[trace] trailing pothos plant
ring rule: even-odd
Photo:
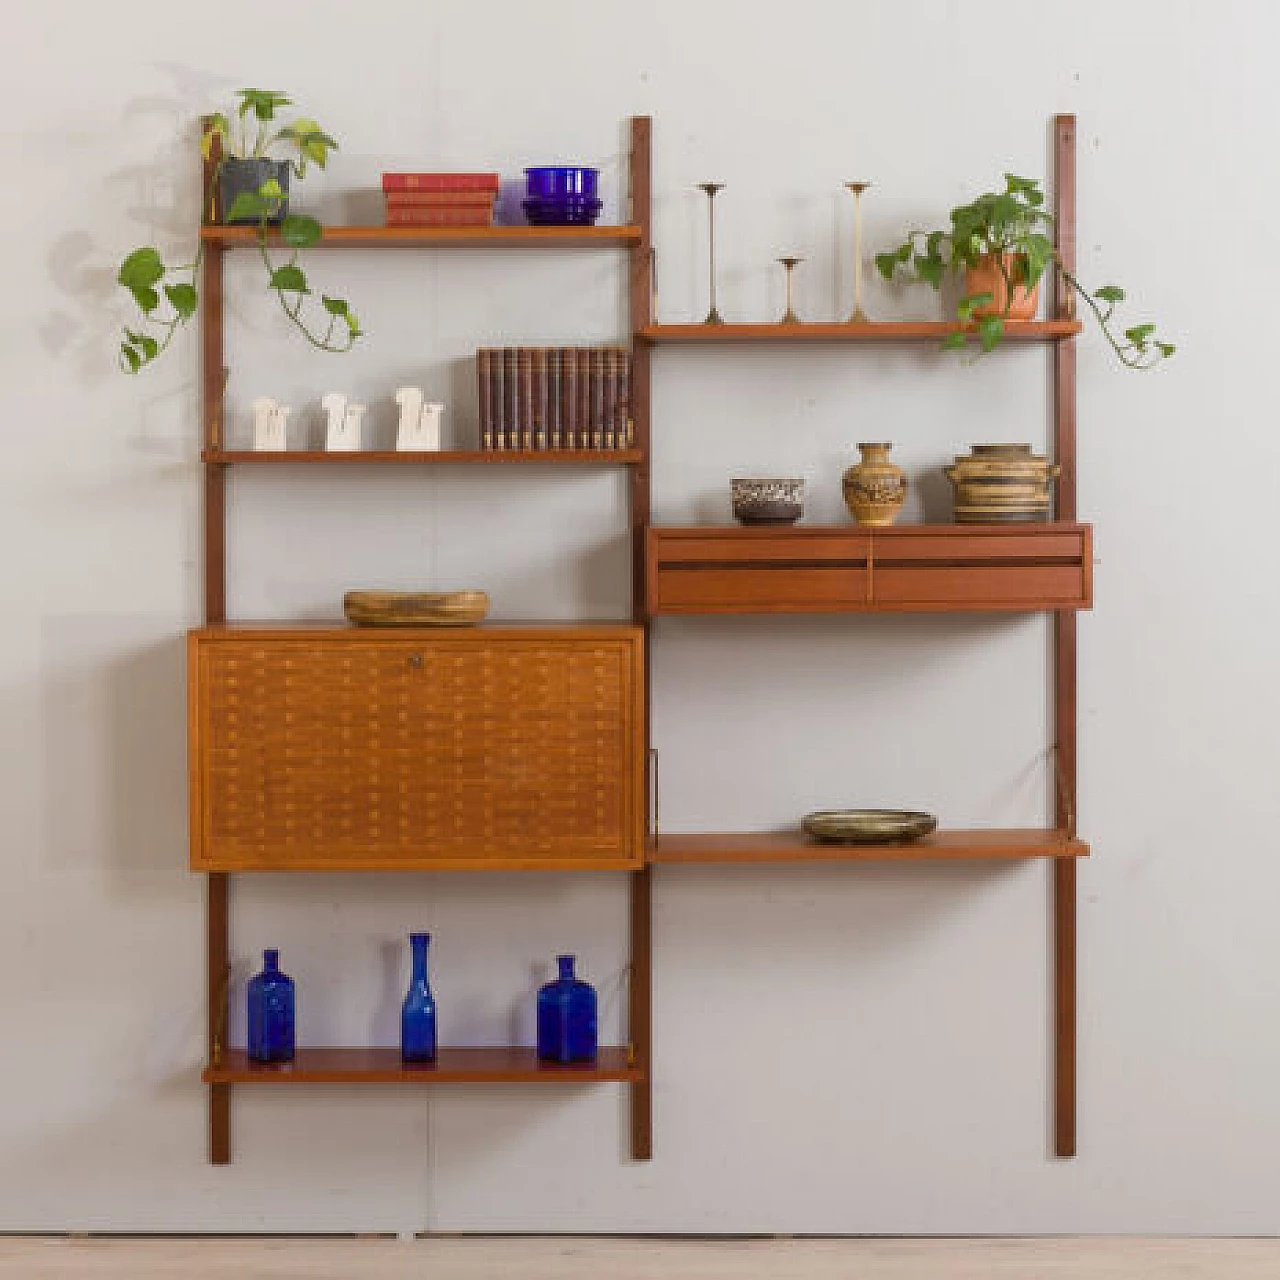
[[[357,318],[344,298],[322,294],[319,308],[307,308],[313,291],[298,261],[299,251],[317,244],[323,232],[318,220],[302,214],[279,215],[287,196],[278,178],[268,177],[254,190],[241,191],[224,212],[224,221],[256,224],[258,248],[267,274],[267,286],[275,292],[283,312],[313,346],[328,352],[346,352],[362,334]],[[204,120],[200,144],[207,177],[201,200],[207,222],[215,221],[220,181],[227,163],[239,160],[285,160],[300,180],[311,162],[323,169],[338,143],[313,120],[300,118],[277,126],[277,111],[292,104],[288,96],[273,90],[241,89],[235,115],[214,114]],[[125,330],[119,356],[122,370],[137,373],[168,347],[176,332],[197,312],[199,271],[205,249],[201,241],[192,262],[169,265],[154,246],[139,247],[127,256],[118,270],[117,281],[130,293],[142,316]],[[268,246],[268,227],[277,221],[286,254],[274,256]]]
[[[989,352],[1000,343],[1017,287],[1032,289],[1048,271],[1054,271],[1087,305],[1119,360],[1130,369],[1149,369],[1174,353],[1175,346],[1157,338],[1155,324],[1139,323],[1117,333],[1113,323],[1114,308],[1127,297],[1120,286],[1110,283],[1090,293],[1064,264],[1053,240],[1054,219],[1044,208],[1044,195],[1037,180],[1005,174],[1005,191],[984,193],[970,203],[951,209],[949,230],[912,231],[900,246],[875,256],[876,267],[887,281],[902,267],[910,278],[940,289],[946,274],[993,264],[1004,284],[1000,303],[991,291],[966,293],[957,301],[957,319],[966,325],[976,320],[976,333],[982,352]],[[950,333],[942,344],[948,349],[963,348],[968,338],[964,331]]]

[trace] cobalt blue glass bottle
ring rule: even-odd
[[[557,956],[560,977],[539,990],[537,1005],[538,1056],[541,1060],[565,1063],[571,1062],[594,1061],[597,1054],[597,997],[593,986],[575,977],[573,955]]]
[[[264,953],[264,970],[249,981],[247,991],[248,1032],[247,1037],[248,1056],[252,1061],[266,1063],[292,1061],[295,1053],[295,989],[293,981],[278,968],[278,950],[268,948]]]
[[[436,1005],[429,985],[427,959],[430,935],[426,933],[411,933],[410,937],[412,964],[410,984],[402,1006],[401,1035],[401,1047],[402,1059],[407,1062],[429,1062],[435,1060],[437,1047],[436,1028]]]

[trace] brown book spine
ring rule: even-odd
[[[547,349],[543,347],[532,348],[532,412],[531,416],[532,438],[532,447],[537,450],[545,450],[548,446],[547,423]]]
[[[577,443],[577,407],[578,403],[577,382],[577,367],[576,352],[574,348],[561,348],[561,429],[562,447],[569,449],[575,448]]]
[[[592,365],[590,348],[575,348],[575,357],[577,368],[577,390],[578,396],[575,447],[588,450],[591,446],[592,412]]]
[[[561,350],[557,348],[550,348],[546,350],[547,364],[546,400],[547,418],[547,448],[552,449],[561,448]]]
[[[506,448],[506,425],[507,421],[505,385],[505,369],[502,349],[490,349],[490,376],[491,388],[490,392],[492,419],[492,448],[500,450]]]
[[[518,398],[519,448],[527,450],[533,448],[533,425],[534,403],[533,376],[533,349],[528,347],[517,348],[518,376],[519,381]]]
[[[617,368],[617,439],[619,448],[632,448],[634,441],[634,429],[631,411],[630,393],[630,378],[631,352],[625,348],[619,348]]]
[[[617,412],[617,361],[618,349],[614,347],[605,347],[602,353],[602,447],[607,450],[615,449],[617,445],[617,432],[616,428]]]
[[[493,447],[493,413],[491,371],[491,353],[489,348],[482,348],[477,351],[476,360],[480,449],[490,451]]]
[[[590,418],[591,422],[590,447],[594,449],[604,448],[605,406],[605,350],[601,347],[589,348],[589,356],[591,387],[591,399]]]
[[[503,348],[504,378],[504,397],[506,410],[505,433],[505,447],[509,449],[519,448],[518,362],[518,353],[516,348]]]

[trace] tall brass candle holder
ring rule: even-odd
[[[801,322],[793,309],[792,300],[792,288],[793,268],[804,260],[798,257],[782,257],[776,260],[784,267],[786,274],[786,310],[778,323],[785,324],[796,324]]]
[[[705,182],[697,185],[708,197],[709,237],[709,289],[710,305],[704,324],[722,324],[723,320],[716,306],[715,234],[714,199],[716,194],[726,184],[715,182]]]
[[[853,256],[854,306],[847,323],[869,323],[869,318],[861,304],[862,268],[862,255],[861,248],[862,234],[861,211],[861,195],[872,183],[865,181],[847,181],[844,185],[852,193],[854,201],[853,246]]]

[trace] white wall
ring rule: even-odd
[[[1261,3],[966,3],[466,3],[434,0],[195,5],[82,2],[23,7],[6,21],[0,234],[7,262],[0,356],[10,424],[0,480],[7,614],[0,636],[5,872],[0,900],[0,1229],[802,1232],[1276,1232],[1280,1053],[1274,828],[1277,434],[1272,393],[1275,16]],[[720,178],[721,309],[731,318],[768,319],[781,311],[780,253],[803,253],[796,304],[807,319],[848,308],[848,178],[868,177],[867,240],[876,247],[1008,171],[1044,173],[1053,112],[1079,113],[1080,274],[1123,283],[1183,346],[1174,363],[1149,377],[1119,371],[1094,333],[1080,341],[1080,511],[1097,522],[1097,609],[1081,619],[1081,827],[1097,855],[1081,869],[1080,1157],[1049,1157],[1047,868],[663,869],[655,893],[655,1160],[629,1163],[624,1091],[249,1091],[235,1094],[233,1165],[205,1164],[202,882],[185,870],[181,633],[199,619],[196,335],[138,381],[115,373],[116,263],[141,240],[188,248],[195,203],[192,120],[242,83],[288,88],[344,145],[307,200],[333,219],[369,209],[368,190],[386,164],[519,168],[562,158],[599,162],[616,216],[628,115],[652,113],[661,318],[697,319],[704,308],[702,179]],[[1038,619],[664,620],[655,634],[655,740],[662,753],[664,822],[670,830],[784,825],[818,805],[885,802],[929,806],[954,825],[1040,821],[1047,804],[1044,623]],[[607,474],[446,472],[237,475],[232,493],[231,602],[236,616],[329,614],[350,585],[487,586],[501,615],[620,616],[628,607],[621,479]],[[726,518],[730,474],[806,474],[814,519],[841,519],[837,480],[858,439],[890,439],[924,495],[909,519],[946,502],[936,466],[975,440],[1046,438],[1045,353],[1008,350],[972,369],[924,349],[661,349],[655,356],[655,516]],[[617,1026],[626,901],[620,877],[244,877],[234,884],[234,950],[241,973],[269,943],[301,982],[304,1038],[394,1041],[403,933],[431,927],[445,1039],[504,1041],[555,950],[578,949]],[[612,339],[624,331],[621,255],[523,255],[317,256],[315,280],[354,299],[371,335],[349,359],[313,355],[285,334],[245,263],[233,300],[232,405],[265,391],[311,407],[331,387],[372,398],[386,424],[390,389],[412,376],[467,415],[469,354],[478,343]],[[935,298],[873,286],[867,305],[878,315],[937,315]]]

